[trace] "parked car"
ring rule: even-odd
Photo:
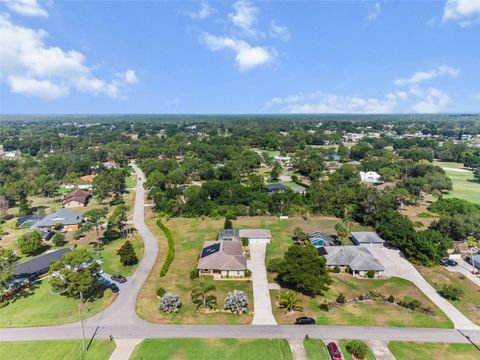
[[[307,317],[300,317],[296,319],[295,324],[298,325],[311,325],[315,324],[315,320],[313,318]]]
[[[127,280],[126,278],[119,274],[115,274],[111,276],[111,280],[114,281],[121,283],[125,283]]]
[[[330,356],[332,360],[342,360],[342,356],[335,342],[330,342],[327,346],[328,351]]]
[[[109,283],[108,287],[110,288],[113,293],[115,293],[119,292],[119,289],[117,285],[113,283]]]
[[[454,260],[449,258],[445,258],[441,260],[441,264],[445,266],[456,266],[458,265],[457,261]]]
[[[99,275],[96,276],[97,281],[99,281],[99,283],[106,287],[109,287],[111,283],[109,280]]]

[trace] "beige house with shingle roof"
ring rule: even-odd
[[[200,276],[205,275],[209,275],[222,278],[227,277],[245,277],[245,272],[247,269],[247,258],[243,253],[242,241],[233,240],[231,241],[205,241],[198,263],[197,268]]]

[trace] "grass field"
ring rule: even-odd
[[[7,357],[0,356],[5,359],[40,360],[53,360],[76,359],[81,359],[82,345],[81,340],[60,340],[58,341],[30,341],[8,342],[0,342],[0,355],[3,354]],[[84,360],[108,360],[115,347],[115,342],[107,340],[96,340],[91,343]]]
[[[103,261],[102,265],[102,269],[109,274],[119,274],[124,276],[128,276],[132,274],[138,265],[137,264],[130,266],[123,266],[117,253],[118,249],[124,244],[125,240],[121,239],[118,239],[104,246],[104,250],[100,251],[100,255]],[[136,254],[139,260],[142,258],[144,248],[144,244],[139,235],[136,232],[129,240],[132,244],[134,248]]]
[[[318,325],[351,325],[374,326],[417,327],[434,327],[449,328],[453,326],[450,320],[414,285],[408,281],[400,278],[378,279],[363,279],[355,278],[348,274],[331,274],[333,281],[325,295],[312,298],[299,294],[303,308],[301,314],[315,318]],[[425,315],[419,312],[413,312],[397,305],[379,302],[368,302],[348,304],[328,312],[321,310],[318,305],[325,300],[333,301],[341,292],[350,300],[371,290],[375,290],[386,296],[392,295],[398,299],[409,297],[419,299],[424,306],[428,306],[435,310],[436,316]],[[299,312],[287,314],[277,306],[279,291],[271,290],[271,297],[274,314],[278,323],[292,324],[300,314]]]
[[[175,257],[166,276],[160,279],[159,274],[166,251],[166,240],[164,234],[156,224],[156,219],[148,215],[146,223],[159,240],[160,251],[158,259],[144,286],[137,302],[137,312],[142,318],[154,323],[181,323],[185,324],[204,323],[227,324],[249,324],[253,318],[251,314],[235,315],[229,312],[219,311],[206,313],[202,311],[197,311],[195,306],[191,301],[191,291],[202,282],[215,285],[217,290],[213,293],[217,298],[218,308],[222,310],[225,297],[228,292],[237,289],[245,291],[249,300],[249,310],[253,312],[253,299],[251,282],[247,280],[220,280],[216,281],[205,277],[190,280],[190,272],[195,269],[197,260],[205,240],[212,240],[216,239],[218,231],[223,228],[223,220],[174,218],[163,222],[172,232],[175,243]],[[156,294],[157,287],[162,287],[168,291],[176,293],[182,302],[182,307],[179,313],[169,314],[158,311],[159,299]]]
[[[268,359],[283,360],[290,360],[292,357],[289,346],[286,340],[270,339],[241,340],[237,339],[147,339],[138,345],[129,360],[155,360],[160,359],[165,360],[169,359],[198,360],[226,359],[233,360],[264,360]]]
[[[433,343],[398,342],[394,341],[388,344],[389,349],[397,360],[480,360],[480,351],[470,344],[455,344]]]
[[[463,164],[459,163],[451,162],[435,162],[435,164],[444,168],[447,174],[451,179],[453,183],[453,190],[448,193],[445,197],[455,197],[463,199],[475,203],[480,204],[480,182],[475,180],[472,171],[460,172],[463,168]],[[455,170],[448,170],[450,169],[457,169]]]
[[[19,298],[12,302],[4,308],[0,309],[0,327],[17,327],[58,325],[78,321],[78,310],[79,300],[51,293],[48,280],[43,282],[27,296]],[[115,296],[108,288],[104,293],[102,298],[85,304],[84,313],[85,318],[99,312],[111,303]]]
[[[303,343],[307,356],[308,360],[329,360],[331,359],[325,344],[322,340],[318,339],[308,339],[310,340],[305,340]]]
[[[340,340],[339,344],[340,348],[341,351],[345,360],[357,360],[353,357],[347,352],[346,347],[347,344],[349,340],[345,340],[343,339],[344,340]],[[375,360],[375,357],[370,349],[370,347],[365,358],[365,360]]]
[[[136,175],[132,175],[126,178],[126,187],[129,188],[133,188],[135,187],[137,182]]]
[[[452,283],[458,285],[464,292],[462,299],[454,301],[450,301],[455,307],[472,321],[480,326],[480,288],[470,280],[461,274],[456,272],[450,272],[442,266],[437,266],[432,268],[424,267],[416,267],[422,275],[436,290],[440,290],[443,285]]]

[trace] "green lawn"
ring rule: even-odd
[[[126,178],[126,188],[135,188],[137,180],[135,175],[132,175]]]
[[[475,180],[472,171],[464,172],[459,172],[454,170],[450,170],[447,168],[456,169],[463,169],[463,164],[459,163],[451,162],[435,162],[436,165],[446,168],[446,173],[451,179],[453,183],[453,190],[448,193],[445,197],[455,197],[463,199],[475,203],[480,204],[480,182]]]
[[[130,266],[123,266],[117,253],[118,249],[124,244],[125,240],[121,239],[118,239],[104,246],[104,250],[100,251],[100,255],[103,261],[102,265],[102,269],[109,274],[120,274],[124,276],[128,276],[132,274],[138,265],[138,264]],[[139,260],[140,260],[143,254],[144,247],[143,242],[140,237],[136,232],[130,240],[134,248],[136,254]]]
[[[308,360],[330,360],[330,357],[327,349],[325,344],[322,340],[318,339],[310,339],[303,342],[305,350],[306,351]]]
[[[312,298],[299,294],[303,308],[301,314],[315,318],[318,325],[339,325],[372,326],[419,327],[429,327],[452,328],[453,324],[417,287],[407,280],[393,277],[388,279],[359,279],[347,274],[331,274],[333,281],[325,295]],[[419,312],[413,312],[400,306],[384,302],[365,302],[348,304],[327,312],[320,309],[318,305],[325,300],[334,301],[341,292],[349,299],[355,298],[373,289],[386,296],[393,295],[397,300],[408,296],[420,300],[424,306],[430,307],[436,312],[434,316],[426,315]],[[292,324],[300,314],[299,312],[287,314],[277,306],[279,291],[271,290],[271,297],[274,314],[278,323]]]
[[[0,358],[6,359],[41,360],[49,360],[80,359],[82,352],[82,345],[81,340],[60,340],[58,341],[30,341],[8,342],[0,342]],[[96,340],[91,343],[86,356],[84,360],[108,360],[115,347],[115,342],[107,340]],[[2,353],[8,357],[1,356]]]
[[[388,344],[389,349],[397,360],[443,360],[441,359],[450,360],[480,360],[480,351],[470,344],[456,344],[434,343],[399,342],[393,341]]]
[[[0,309],[0,327],[17,327],[58,325],[78,321],[78,308],[79,300],[51,293],[48,280],[44,280],[36,289],[32,290],[29,294],[10,302],[5,308]],[[107,289],[104,293],[103,297],[93,302],[89,302],[85,304],[84,317],[88,317],[100,311],[113,301],[114,297],[111,291]]]
[[[444,284],[455,284],[461,288],[464,292],[464,296],[460,300],[450,301],[455,307],[473,322],[480,325],[480,288],[470,280],[461,274],[456,272],[450,272],[442,266],[430,267],[416,267],[422,275],[436,290],[440,290]]]
[[[340,349],[342,353],[345,360],[355,360],[348,352],[346,349],[346,346],[349,340],[340,340],[339,345],[340,345]],[[365,360],[375,360],[375,357],[370,349],[369,347],[367,355],[365,358]]]
[[[283,360],[290,360],[292,357],[289,346],[286,340],[272,339],[238,340],[240,339],[147,339],[138,345],[131,356],[129,360],[154,360],[159,359],[206,360],[219,359],[240,360],[264,360],[268,359]]]

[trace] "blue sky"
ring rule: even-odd
[[[245,1],[80,1],[0,0],[0,113],[394,113],[480,112],[480,0],[416,1],[305,1],[259,2]]]

